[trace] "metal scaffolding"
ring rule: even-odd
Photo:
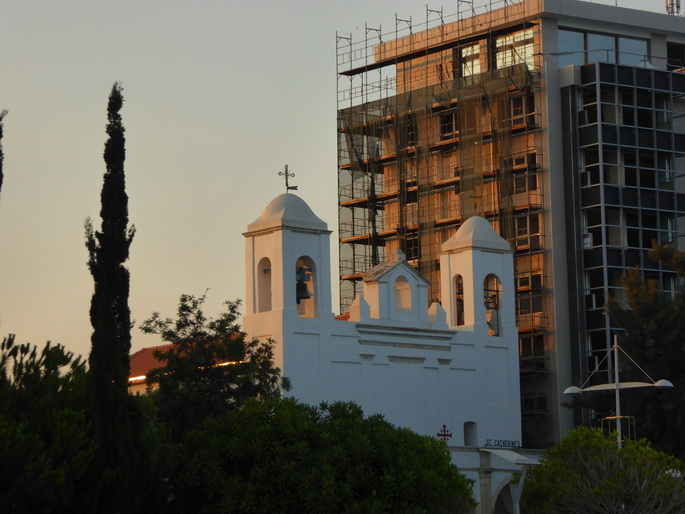
[[[456,20],[446,24],[443,12],[427,9],[425,22],[416,28],[411,20],[395,19],[394,31],[385,35],[380,28],[365,27],[364,39],[356,44],[351,35],[338,36],[339,221],[340,245],[341,304],[344,311],[355,297],[357,282],[365,271],[382,260],[386,251],[398,247],[432,284],[431,299],[440,301],[437,257],[442,243],[454,233],[462,221],[476,214],[488,218],[501,235],[511,241],[522,256],[543,249],[541,217],[533,218],[542,209],[541,146],[536,134],[540,131],[540,112],[535,98],[539,87],[537,22],[525,18],[503,33],[499,28],[510,16],[516,20],[530,1],[497,8],[491,4],[484,14],[477,14],[471,2],[460,2]],[[521,273],[531,273],[532,259],[528,257]],[[487,50],[488,45],[501,51],[497,55]],[[487,65],[489,59],[497,59],[497,67]]]

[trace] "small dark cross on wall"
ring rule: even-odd
[[[290,177],[294,177],[296,175],[293,173],[289,173],[288,169],[288,165],[286,163],[284,171],[279,172],[278,175],[280,176],[284,176],[285,180],[286,192],[289,192],[291,190],[298,190],[298,186],[290,186],[289,183],[289,179]]]
[[[437,433],[437,438],[442,439],[440,440],[446,441],[452,437],[452,434],[447,430],[446,425],[443,425],[441,431]]]

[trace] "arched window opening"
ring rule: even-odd
[[[272,286],[271,279],[272,275],[271,270],[271,263],[268,258],[264,257],[259,262],[257,270],[257,286],[256,313],[270,311],[272,308]]]
[[[464,431],[464,446],[476,447],[478,446],[477,431],[477,423],[470,421],[464,423],[463,427]]]
[[[464,283],[462,275],[456,275],[454,278],[453,290],[454,298],[454,315],[455,323],[457,326],[465,324],[464,299]]]
[[[395,280],[394,293],[395,310],[406,311],[410,310],[412,306],[411,291],[411,287],[405,276],[400,276]]]
[[[500,336],[500,316],[501,286],[501,281],[493,274],[489,274],[484,281],[484,303],[486,310],[486,319],[489,329],[489,335],[494,336]]]
[[[316,294],[316,271],[314,263],[311,258],[304,256],[298,259],[296,263],[295,275],[296,279],[296,302],[299,317],[317,318],[315,292]]]

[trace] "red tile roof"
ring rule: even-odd
[[[151,371],[163,366],[163,363],[154,356],[154,352],[159,350],[164,351],[173,347],[173,344],[167,344],[152,347],[144,348],[130,355],[130,365],[129,384],[140,384],[145,382],[145,376]],[[232,338],[244,337],[243,333],[231,334]],[[228,363],[217,363],[217,365],[225,365]]]
[[[171,344],[152,347],[144,348],[130,355],[130,378],[132,378],[144,376],[151,371],[162,366],[164,364],[154,356],[154,352],[158,350],[167,350],[174,345]]]

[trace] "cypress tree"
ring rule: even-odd
[[[89,391],[92,399],[93,423],[99,449],[99,464],[103,472],[96,494],[98,511],[129,512],[134,495],[130,487],[135,489],[133,468],[136,460],[136,444],[132,421],[133,406],[128,391],[128,380],[130,368],[129,353],[131,345],[131,323],[128,303],[130,274],[124,263],[128,259],[130,246],[135,230],[128,225],[128,197],[125,190],[125,137],[120,110],[123,104],[122,86],[115,82],[109,95],[106,130],[108,137],[104,151],[106,169],[101,195],[101,231],[96,231],[90,220],[86,220],[86,246],[89,252],[89,268],[94,281],[94,291],[91,302],[90,317],[93,329],[89,362]]]

